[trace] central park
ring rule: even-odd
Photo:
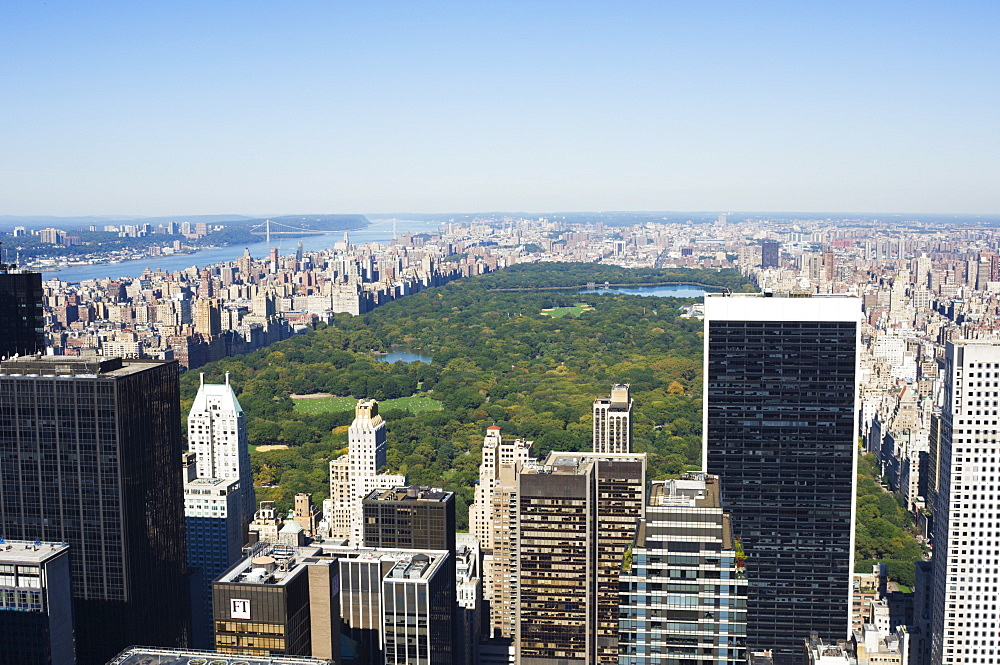
[[[279,509],[288,510],[296,493],[309,491],[317,504],[329,495],[329,462],[347,451],[347,431],[357,399],[377,399],[388,427],[388,471],[406,474],[410,483],[442,487],[455,491],[459,528],[466,528],[486,427],[499,424],[505,437],[534,440],[533,455],[543,456],[549,451],[583,451],[591,447],[591,404],[615,383],[629,383],[635,400],[634,451],[648,454],[649,479],[666,478],[701,467],[703,323],[697,318],[683,318],[681,308],[697,299],[580,292],[570,287],[607,282],[615,285],[686,283],[712,290],[753,291],[753,287],[736,271],[626,269],[588,264],[533,264],[460,280],[388,304],[362,316],[337,315],[334,322],[251,354],[228,358],[201,368],[207,381],[221,381],[227,371],[246,412],[258,500],[275,500]],[[912,563],[923,555],[913,536],[911,516],[879,484],[877,465],[866,458],[861,462],[856,556],[861,570],[871,559],[890,562],[892,576],[904,583],[912,579]],[[431,362],[380,362],[379,354],[399,347],[416,350]],[[186,414],[198,388],[197,371],[182,376],[182,408]]]

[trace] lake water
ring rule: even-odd
[[[635,287],[582,289],[578,293],[609,293],[646,296],[653,296],[687,298],[703,298],[709,291],[697,286],[691,285],[677,284],[675,285]]]
[[[203,266],[233,261],[242,256],[247,246],[255,259],[265,258],[269,252],[269,246],[265,240],[248,246],[236,245],[220,248],[200,250],[192,253],[173,256],[153,257],[113,264],[77,266],[56,271],[42,271],[43,279],[57,278],[69,282],[110,277],[138,277],[147,269],[171,272],[185,269],[194,266]],[[295,238],[272,236],[272,245],[278,248],[280,256],[295,253],[299,241],[306,252],[332,249],[335,243],[343,239],[343,231],[327,234]],[[378,220],[369,226],[349,233],[350,242],[355,245],[377,242],[386,244],[393,239],[393,220]],[[399,219],[395,221],[397,235],[408,233],[430,233],[441,228],[441,223]]]
[[[375,356],[376,360],[380,362],[392,363],[397,361],[401,361],[407,363],[418,362],[431,363],[432,357],[408,350],[397,349],[385,354],[379,354]]]

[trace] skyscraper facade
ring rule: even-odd
[[[442,550],[415,551],[409,550],[330,548],[324,547],[324,554],[338,557],[340,566],[341,612],[344,633],[368,652],[368,662],[401,665],[420,663],[428,665],[451,665],[455,664],[453,617],[450,607],[454,604],[455,590],[454,565],[446,565],[450,554]]]
[[[455,599],[454,595],[456,555],[455,493],[438,488],[409,486],[382,490],[373,490],[363,501],[364,525],[364,547],[387,549],[435,551],[447,551],[448,555],[441,564],[444,577],[451,581],[448,601],[439,610],[449,613],[451,628],[457,631]],[[448,662],[455,654],[454,647],[462,641],[457,632],[448,641],[447,647],[439,645],[437,657],[441,663]]]
[[[596,399],[593,405],[593,451],[597,453],[630,453],[632,442],[632,411],[633,401],[630,395],[629,384],[617,384],[612,387],[610,395]]]
[[[0,547],[0,661],[25,665],[61,665],[75,662],[69,546],[63,543],[51,543],[19,541],[8,541]]]
[[[127,645],[138,643],[181,646],[188,640],[188,599],[185,562],[182,487],[176,471],[181,452],[178,370],[176,361],[103,359],[46,356],[0,361],[0,536],[10,539],[64,542],[70,544],[79,663],[104,663]]]
[[[193,464],[188,465],[184,482],[185,520],[187,539],[187,563],[191,577],[192,629],[193,647],[208,648],[213,646],[212,630],[211,581],[240,559],[248,534],[248,527],[254,516],[255,500],[245,415],[230,385],[227,373],[225,384],[205,384],[202,374],[200,387],[188,416],[188,446],[194,457]]]
[[[618,662],[618,629],[619,577],[625,551],[634,538],[637,522],[643,515],[645,500],[645,454],[550,453],[544,464],[525,468],[518,477],[517,504],[517,608],[515,648],[519,665],[589,665]]]
[[[44,352],[45,348],[41,274],[20,269],[11,264],[0,263],[0,360],[17,355],[29,355]]]
[[[693,474],[676,480],[653,481],[644,518],[639,524],[634,543],[626,552],[622,566],[619,615],[621,665],[743,665],[746,661],[746,576],[732,536],[730,518],[722,511],[717,477]]]
[[[849,296],[772,297],[768,294],[710,295],[705,298],[706,325],[704,435],[704,459],[707,472],[719,476],[724,509],[731,514],[734,537],[739,538],[747,558],[747,649],[774,649],[776,663],[799,663],[803,639],[815,632],[828,642],[846,638],[850,627],[857,446],[857,379],[860,300]]]
[[[224,384],[206,384],[202,374],[200,387],[188,416],[188,449],[195,454],[197,477],[237,480],[244,496],[248,498],[245,513],[248,520],[252,519],[254,508],[253,478],[250,463],[246,416],[229,382],[228,372]]]
[[[348,431],[348,454],[330,462],[331,497],[334,501],[331,518],[330,538],[348,540],[352,546],[360,546],[364,539],[363,516],[363,499],[376,489],[388,489],[406,484],[405,476],[380,472],[386,463],[386,424],[379,412],[377,400],[359,400],[355,409],[355,417]]]
[[[760,265],[764,268],[775,268],[779,267],[779,250],[780,244],[776,241],[770,240],[766,240],[761,243],[761,254],[762,260]]]
[[[516,495],[516,475],[522,466],[529,461],[533,442],[520,439],[503,439],[500,426],[488,426],[483,445],[478,484],[476,484],[473,503],[469,508],[469,520],[470,532],[480,543],[483,565],[483,595],[489,605],[490,623],[489,635],[497,633],[506,638],[513,638],[513,599],[511,584],[512,562],[516,557],[515,534],[510,525],[517,522],[513,512],[513,499]]]
[[[996,628],[1000,615],[996,602],[1000,573],[1000,509],[997,502],[1000,489],[997,473],[997,459],[1000,455],[997,434],[1000,424],[1000,342],[949,342],[946,347],[945,390],[941,419],[939,482],[934,513],[934,540],[931,663],[1000,663],[1000,648]]]
[[[447,550],[454,560],[456,548],[455,493],[438,488],[408,486],[381,490],[374,490],[363,500],[364,524],[364,547],[425,550]]]

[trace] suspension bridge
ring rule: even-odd
[[[249,226],[250,231],[257,235],[264,235],[268,244],[270,244],[272,235],[277,236],[284,236],[289,235],[296,236],[300,236],[304,234],[314,235],[329,234],[339,234],[351,231],[349,230],[321,230],[302,227],[298,227],[278,222],[273,222],[269,219],[260,224]],[[392,239],[397,239],[396,224],[397,220],[393,219],[370,225],[362,229],[353,229],[356,231],[364,231],[368,232],[380,226],[392,224]],[[278,227],[283,230],[272,230],[272,226]]]

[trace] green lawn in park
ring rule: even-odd
[[[357,403],[357,399],[353,397],[326,397],[311,399],[294,399],[294,407],[297,412],[310,414],[329,413],[341,411],[352,411]],[[393,409],[404,409],[414,413],[442,410],[442,403],[424,395],[415,395],[407,397],[379,401],[380,410]]]
[[[573,306],[542,309],[540,314],[557,318],[561,318],[569,315],[574,316],[578,316],[584,312],[592,310],[592,306],[586,303],[579,303]]]

